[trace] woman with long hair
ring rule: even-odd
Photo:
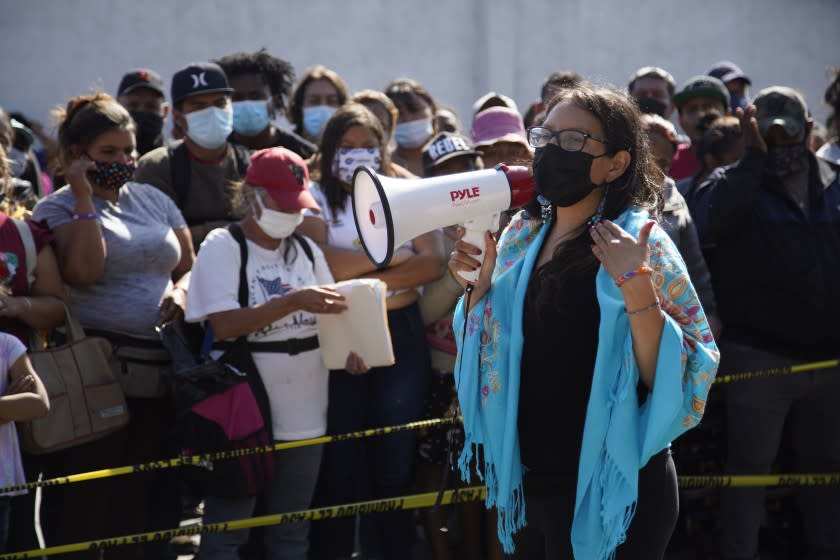
[[[661,195],[662,175],[652,159],[636,106],[625,94],[587,84],[559,92],[548,106],[544,125],[529,129],[529,141],[536,151],[533,169],[538,201],[512,219],[497,246],[488,232],[483,265],[473,258],[480,249],[459,240],[449,262],[452,273],[480,269],[480,277],[455,310],[455,330],[460,350],[455,372],[467,439],[459,463],[464,478],[476,458],[488,490],[487,505],[498,507],[498,534],[506,551],[524,559],[662,558],[678,515],[677,479],[670,453],[670,441],[700,421],[719,356],[702,308],[675,247],[655,221]]]
[[[423,324],[418,307],[419,288],[441,277],[444,271],[443,239],[438,231],[422,235],[396,250],[389,267],[378,271],[362,250],[353,216],[351,186],[353,172],[360,165],[367,165],[384,175],[392,175],[384,132],[378,119],[363,105],[348,103],[334,114],[325,127],[320,150],[320,183],[311,189],[323,213],[305,219],[301,231],[321,245],[336,280],[360,278],[378,278],[386,283],[389,291],[387,300],[388,320],[396,362],[393,366],[372,368],[361,376],[342,370],[331,370],[329,384],[328,434],[338,434],[368,428],[401,424],[420,419],[426,394],[429,359]],[[343,441],[326,446],[316,500],[321,506],[353,502],[360,498],[359,489],[374,499],[409,494],[415,448],[415,433],[403,432],[369,441]],[[373,515],[374,541],[385,559],[410,558],[413,529],[411,512],[399,511]],[[352,517],[321,521],[313,525],[312,538],[313,558],[349,557],[353,550],[354,534]]]

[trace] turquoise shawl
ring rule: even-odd
[[[667,447],[676,437],[699,423],[719,360],[719,353],[680,254],[662,228],[654,227],[649,239],[652,279],[665,316],[653,390],[643,406],[639,407],[635,388],[639,378],[623,296],[602,266],[596,274],[596,287],[601,316],[598,345],[580,456],[571,539],[576,559],[597,560],[612,558],[625,537],[635,509],[638,492],[638,472],[654,454]],[[502,235],[491,290],[464,316],[463,297],[455,312],[454,326],[460,349],[455,369],[466,440],[459,462],[462,477],[468,481],[471,461],[483,456],[483,464],[475,465],[488,490],[486,506],[498,509],[498,534],[506,553],[514,550],[512,535],[526,524],[518,434],[519,376],[523,343],[522,320],[526,291],[535,263],[550,225],[524,218],[520,212]],[[649,217],[646,211],[633,207],[614,221],[635,237]]]

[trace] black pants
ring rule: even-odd
[[[636,511],[627,534],[627,540],[616,550],[616,560],[658,560],[662,559],[678,518],[679,500],[675,467],[668,448],[653,456],[648,463],[639,473],[639,491]],[[572,560],[571,531],[576,493],[572,488],[568,493],[550,496],[529,494],[526,486],[525,497],[527,526],[514,536],[515,548],[514,559],[531,560]]]
[[[837,472],[840,468],[840,423],[836,417],[840,405],[840,367],[811,372],[742,381],[724,386],[727,411],[727,474],[768,474],[776,458],[786,423],[791,431],[796,472],[807,473]],[[721,491],[723,531],[721,546],[723,559],[753,559],[759,549],[759,530],[765,509],[766,488],[728,488]],[[840,558],[840,486],[815,486],[800,488],[796,491],[802,518],[808,550],[803,556],[809,560],[835,560]],[[793,360],[738,344],[721,344],[721,371],[731,372],[752,371],[792,364]]]

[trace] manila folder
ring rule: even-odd
[[[348,309],[339,314],[317,314],[317,319],[320,345],[324,362],[328,369],[344,369],[348,354],[354,352],[361,357],[367,366],[374,367],[394,365],[395,360],[388,322],[386,305],[387,287],[383,281],[375,279],[356,279],[339,282],[333,288],[345,296]]]

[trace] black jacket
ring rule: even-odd
[[[803,360],[833,359],[840,353],[840,188],[837,168],[809,154],[809,208],[807,214],[785,190],[779,178],[764,172],[766,153],[749,148],[739,163],[722,171],[686,193],[690,209],[695,220],[711,273],[720,315],[724,326],[724,339]]]

